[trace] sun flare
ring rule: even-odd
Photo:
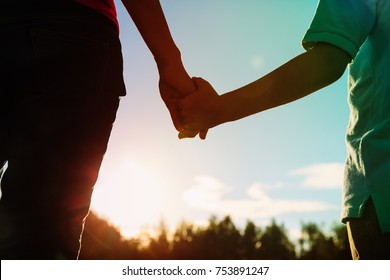
[[[163,185],[155,172],[151,168],[131,160],[115,164],[111,163],[103,164],[94,192],[93,196],[91,209],[120,229],[121,233],[126,237],[134,236],[140,233],[140,230],[147,226],[156,225],[161,220],[165,202],[164,197]]]

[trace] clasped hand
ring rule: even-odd
[[[194,77],[192,80],[197,90],[190,94],[185,96],[177,101],[177,107],[182,124],[182,129],[179,133],[179,138],[192,138],[199,134],[200,139],[205,139],[209,129],[217,125],[217,107],[219,95],[207,81],[201,78]]]
[[[216,125],[215,121],[217,100],[219,96],[208,82],[200,78],[190,78],[182,65],[169,66],[159,69],[160,79],[159,84],[160,94],[170,113],[174,125],[179,134],[179,138],[194,138],[199,134],[200,139],[205,139],[208,129]]]

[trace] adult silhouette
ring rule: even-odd
[[[119,31],[114,0],[15,0],[2,2],[0,12],[0,32],[2,40],[0,47],[0,117],[2,124],[0,135],[0,168],[8,166],[1,179],[0,224],[0,259],[74,259],[78,257],[84,220],[88,213],[92,191],[107,144],[121,96],[125,95],[121,47],[118,35]],[[159,84],[161,96],[168,108],[175,126],[180,131],[181,125],[175,106],[177,98],[195,91],[195,86],[183,67],[179,50],[173,40],[158,0],[124,0],[122,1],[154,57],[160,76]]]

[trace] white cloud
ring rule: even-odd
[[[288,172],[290,176],[303,176],[303,186],[309,188],[318,188],[316,189],[325,188],[338,188],[342,186],[343,180],[344,169],[344,165],[340,163],[323,163],[319,164],[314,164]]]
[[[230,192],[231,188],[215,178],[208,176],[200,176],[195,178],[195,184],[183,193],[184,200],[192,207],[198,210],[206,211],[212,214],[229,215],[238,219],[242,218],[249,219],[266,218],[294,212],[299,213],[321,211],[331,210],[337,207],[320,201],[310,200],[299,200],[277,199],[271,197],[264,191],[269,187],[262,184],[258,183],[252,185],[247,188],[246,193],[247,197],[240,199],[230,199],[225,196]]]

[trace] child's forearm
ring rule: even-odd
[[[296,57],[262,78],[251,83],[243,87],[225,94],[219,98],[220,105],[218,107],[221,111],[216,114],[218,124],[237,120],[262,111],[272,108],[294,101],[312,93],[332,83],[340,78],[350,60],[349,55],[340,49],[336,47],[326,44],[319,44],[312,49]]]

